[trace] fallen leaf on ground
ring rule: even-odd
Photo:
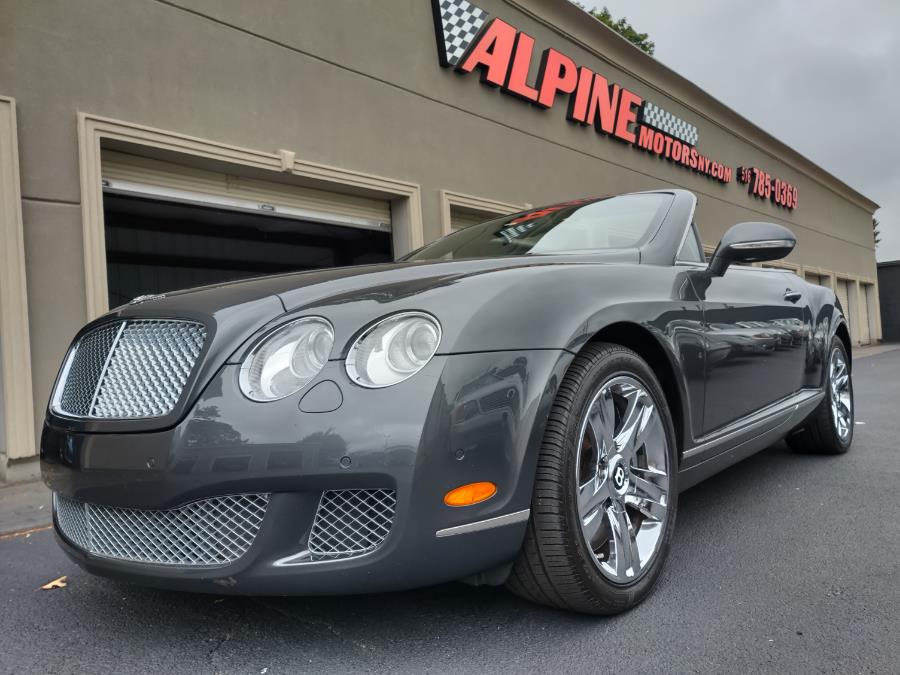
[[[67,576],[62,576],[41,586],[41,590],[50,590],[58,588],[65,588],[67,585]]]

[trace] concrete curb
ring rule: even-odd
[[[17,533],[22,533],[47,527],[52,521],[51,494],[49,489],[40,481],[9,485],[0,488],[0,537]]]
[[[865,358],[900,349],[900,343],[882,343],[882,344],[858,347],[854,348],[852,355],[854,359],[858,359]]]

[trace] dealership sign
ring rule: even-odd
[[[731,183],[735,173],[731,167],[704,154],[696,148],[700,136],[697,127],[632,91],[577,63],[569,56],[553,48],[544,49],[536,73],[532,73],[531,65],[536,39],[498,18],[492,18],[482,9],[465,0],[432,0],[440,64],[463,75],[479,70],[481,82],[543,109],[552,109],[560,98],[567,99],[566,118],[573,123],[594,128],[598,134],[610,137],[677,164],[721,183]],[[789,210],[797,206],[797,189],[761,170],[740,167],[738,179],[749,184],[748,192]]]

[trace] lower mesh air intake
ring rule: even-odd
[[[225,565],[238,559],[249,549],[259,531],[269,500],[269,494],[246,494],[209,498],[166,510],[144,510],[96,505],[71,499],[54,494],[53,501],[57,524],[62,534],[79,548],[98,556],[127,561],[170,565],[203,566]]]

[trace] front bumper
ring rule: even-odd
[[[510,562],[519,550],[526,526],[522,516],[530,506],[536,457],[554,392],[548,383],[559,382],[572,356],[558,349],[437,356],[416,377],[384,390],[365,390],[350,383],[340,362],[331,362],[307,389],[293,397],[270,403],[253,403],[238,391],[237,365],[225,365],[210,382],[185,418],[173,428],[143,433],[81,433],[49,416],[41,442],[42,473],[48,486],[59,495],[86,503],[128,509],[165,510],[212,497],[252,493],[271,494],[264,519],[249,549],[239,559],[224,565],[166,565],[131,562],[90,553],[56,531],[64,550],[88,571],[149,585],[215,593],[274,594],[340,594],[404,589],[466,577]],[[347,559],[307,562],[303,556],[321,496],[327,490],[383,489],[396,491],[396,506],[389,534],[375,551]],[[485,480],[495,482],[499,492],[490,500],[470,507],[452,508],[443,504],[443,494],[462,484]],[[300,400],[319,383],[328,380],[338,385],[342,404],[330,412],[302,412]],[[495,518],[495,527],[470,532],[466,526]],[[437,536],[446,529],[452,536]]]

